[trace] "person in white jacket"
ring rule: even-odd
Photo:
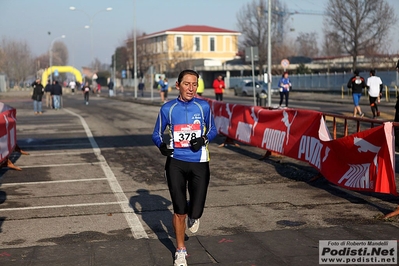
[[[371,70],[370,71],[370,76],[367,80],[367,85],[369,96],[369,100],[371,109],[373,116],[373,120],[374,118],[375,120],[376,116],[380,116],[380,111],[379,113],[377,102],[379,103],[380,102],[380,98],[382,94],[383,84],[381,78],[375,75],[375,70],[373,69]]]

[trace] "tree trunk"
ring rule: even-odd
[[[357,55],[353,55],[352,58],[353,56],[353,71],[356,70],[357,66]]]

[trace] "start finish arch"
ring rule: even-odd
[[[77,82],[82,83],[82,76],[79,70],[71,66],[53,66],[50,68],[48,68],[43,72],[42,77],[42,85],[45,86],[46,86],[48,78],[53,72],[57,70],[60,73],[67,73],[65,72],[72,73],[75,77]]]

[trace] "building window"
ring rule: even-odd
[[[175,39],[175,51],[182,51],[182,36],[176,36]]]
[[[162,41],[161,37],[157,37],[156,39],[157,53],[161,53],[162,52],[161,39]]]
[[[216,42],[215,37],[210,37],[209,42],[209,49],[211,52],[215,52],[216,43],[214,42]]]
[[[229,52],[233,51],[232,48],[232,44],[231,37],[229,37],[225,36],[224,39],[224,52]]]
[[[199,36],[195,36],[197,37],[194,37],[194,51],[196,52],[200,52],[201,50],[201,40]]]
[[[162,39],[163,52],[167,52],[167,46],[166,37],[165,35]]]

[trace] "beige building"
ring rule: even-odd
[[[146,72],[148,68],[152,65],[157,73],[179,72],[185,68],[194,68],[204,66],[222,66],[224,62],[235,58],[238,52],[238,36],[242,34],[240,32],[201,25],[187,25],[137,37],[137,63],[139,72]],[[128,55],[132,55],[129,59],[129,66],[133,65],[133,40],[129,39],[127,42]]]

